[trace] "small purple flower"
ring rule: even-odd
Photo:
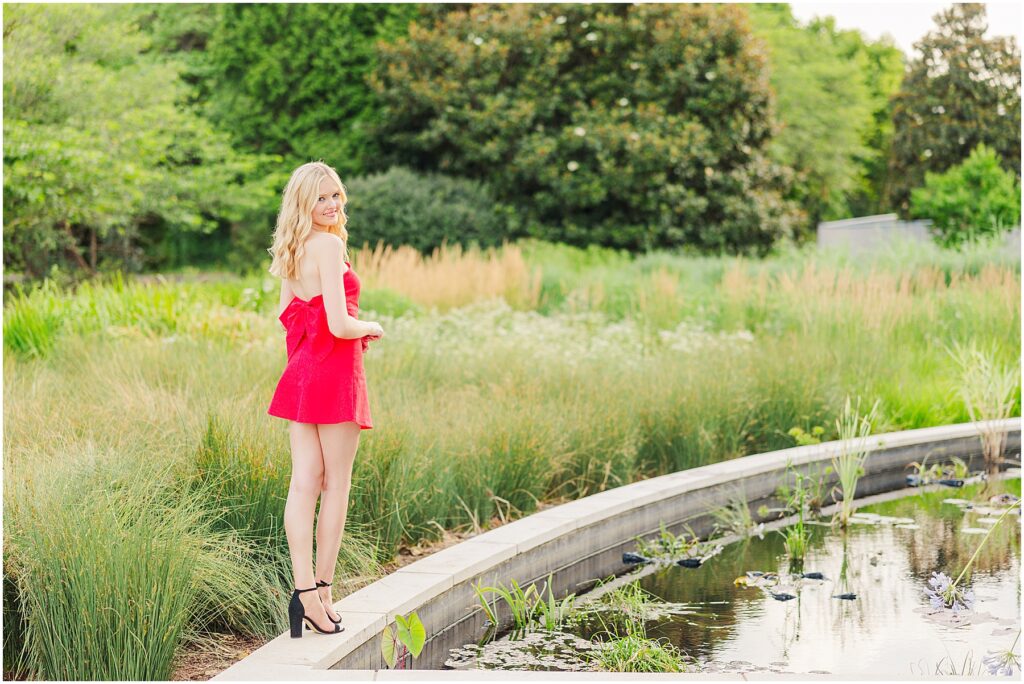
[[[931,578],[927,581],[931,588],[926,588],[925,592],[929,599],[931,608],[936,611],[947,608],[951,609],[954,615],[959,615],[961,610],[972,610],[975,600],[974,590],[965,590],[955,584],[950,577],[941,572],[933,572]]]
[[[989,651],[987,655],[981,659],[989,674],[993,675],[1008,676],[1012,676],[1014,671],[1014,665],[1019,666],[1019,661],[1016,655],[1011,651]]]

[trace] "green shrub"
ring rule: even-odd
[[[350,218],[348,226],[354,247],[368,242],[373,247],[380,241],[387,245],[409,245],[427,254],[443,243],[469,245],[474,242],[481,247],[498,246],[509,234],[508,210],[496,204],[489,190],[480,182],[433,173],[421,174],[402,167],[392,167],[388,171],[363,177],[356,177],[346,182],[350,197],[346,210]]]
[[[914,189],[911,194],[911,207],[914,215],[931,219],[936,239],[945,246],[955,246],[965,242],[974,242],[980,237],[999,233],[1019,225],[1021,205],[1021,189],[1013,174],[1001,168],[995,150],[981,143],[962,164],[953,167],[941,174],[926,173],[925,187]]]

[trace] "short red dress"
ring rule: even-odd
[[[295,296],[279,317],[286,330],[287,364],[278,383],[267,411],[269,415],[303,423],[329,424],[354,421],[363,429],[373,429],[363,363],[364,340],[336,338],[330,331],[322,294],[305,301]],[[361,283],[348,261],[348,267],[343,277],[346,305],[349,315],[357,317]]]

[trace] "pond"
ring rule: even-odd
[[[647,564],[592,593],[602,598],[579,597],[572,614],[552,630],[534,630],[453,650],[446,667],[461,669],[593,670],[602,642],[609,642],[608,625],[622,624],[621,611],[641,612],[642,637],[673,646],[685,671],[824,673],[840,675],[910,676],[985,673],[982,659],[989,650],[1010,650],[1020,631],[1020,506],[995,527],[962,584],[975,592],[971,611],[932,610],[926,591],[933,572],[942,572],[956,579],[1007,505],[989,501],[979,485],[928,492],[916,490],[902,498],[859,508],[846,533],[825,524],[811,526],[811,541],[802,565],[790,563],[780,534],[770,531],[729,545],[696,568],[686,568],[673,564]],[[1020,494],[1020,479],[993,483],[1000,490]]]

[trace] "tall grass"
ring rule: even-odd
[[[1015,395],[1020,379],[1020,369],[997,361],[997,352],[981,348],[973,339],[968,345],[955,342],[949,353],[961,371],[956,386],[957,392],[962,399],[972,420],[979,423],[985,466],[989,476],[996,474],[1003,457],[1007,432],[997,427],[997,422],[1010,416],[1015,407]]]
[[[529,241],[490,252],[447,250],[425,259],[398,251],[356,251],[352,263],[364,281],[363,317],[381,319],[388,336],[372,345],[365,360],[376,429],[363,433],[354,469],[351,507],[335,580],[342,591],[376,576],[403,544],[439,537],[442,530],[483,528],[534,511],[539,502],[582,496],[640,478],[793,445],[789,429],[833,424],[848,394],[879,399],[876,431],[969,421],[971,411],[947,389],[961,373],[942,347],[972,340],[993,344],[995,362],[1015,369],[1019,355],[1019,264],[944,253],[873,266],[795,252],[763,261],[653,253],[635,259],[611,250],[579,250]],[[146,595],[170,640],[179,645],[216,629],[263,635],[282,629],[289,567],[280,521],[290,470],[287,427],[264,412],[284,362],[283,331],[274,318],[278,284],[258,274],[213,282],[130,281],[116,277],[65,292],[52,284],[9,296],[5,307],[4,442],[5,545],[5,591],[30,619],[35,610],[56,626],[74,611],[114,602],[113,577],[138,590],[150,583],[181,594],[182,605]],[[167,674],[162,644],[152,644],[149,664],[90,642],[52,642],[84,654],[76,672],[59,670],[58,657],[28,624],[5,642],[5,654],[26,644],[36,673],[62,678]],[[91,568],[73,592],[46,606],[32,595],[38,579]],[[150,543],[153,558],[134,570],[126,563]],[[151,627],[126,613],[126,634]],[[1013,384],[1011,415],[1019,415],[1019,381]],[[65,489],[85,473],[92,489]],[[116,629],[109,610],[95,628]],[[55,510],[47,520],[36,501],[47,501]]]

